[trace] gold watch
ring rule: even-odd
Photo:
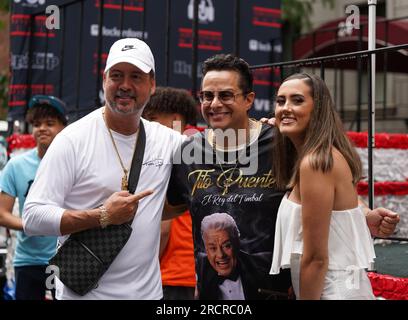
[[[103,205],[98,208],[100,211],[100,215],[99,222],[102,229],[106,228],[110,223],[107,210]]]

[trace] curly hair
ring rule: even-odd
[[[27,111],[26,117],[25,119],[27,123],[32,124],[36,121],[40,121],[40,120],[49,118],[56,119],[60,122],[65,126],[67,125],[67,121],[66,117],[59,112],[53,107],[47,104],[37,104],[31,108]]]
[[[157,87],[155,93],[152,95],[143,112],[143,117],[147,117],[153,114],[162,114],[160,113],[170,114],[177,113],[184,117],[186,123],[192,125],[196,125],[197,119],[197,103],[187,90],[169,87]]]

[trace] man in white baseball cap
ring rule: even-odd
[[[149,47],[145,42],[140,40],[136,38],[124,38],[126,39],[121,39],[115,42],[110,49],[105,69],[105,73],[114,65],[122,62],[126,62],[132,64],[138,68],[145,73],[150,73],[151,69],[155,73],[155,67],[154,58],[152,53]]]
[[[56,283],[56,299],[162,299],[162,290],[158,255],[161,219],[167,186],[172,166],[172,155],[185,139],[174,130],[140,118],[144,107],[155,90],[154,59],[149,46],[141,40],[129,38],[116,41],[110,49],[103,78],[103,86],[105,98],[105,106],[94,111],[68,127],[55,139],[40,167],[35,181],[27,198],[23,220],[25,232],[30,235],[67,235],[92,228],[105,228],[111,225],[119,225],[131,221],[132,232],[129,239],[106,271],[98,281],[97,286],[83,295],[77,293],[57,278]],[[128,178],[132,175],[131,164],[136,146],[144,139],[145,145],[139,178],[134,195],[128,192]],[[154,160],[160,165],[148,165]]]
[[[154,57],[149,47],[144,41],[134,38],[125,38],[117,41],[111,46],[107,60],[105,70],[103,77],[103,87],[105,95],[106,109],[106,118],[109,123],[111,117],[117,112],[127,114],[136,112],[140,116],[144,107],[155,90]],[[138,123],[134,123],[133,127],[129,128],[131,132],[136,129]]]

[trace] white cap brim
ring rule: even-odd
[[[135,58],[129,57],[119,57],[116,59],[114,59],[110,61],[109,65],[106,65],[105,69],[105,73],[111,68],[115,65],[119,63],[128,63],[133,65],[140,69],[141,71],[145,73],[148,73],[153,69],[143,62]]]

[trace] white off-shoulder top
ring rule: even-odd
[[[366,221],[364,213],[359,206],[353,209],[338,211],[332,211],[331,216],[328,244],[329,262],[328,270],[339,270],[362,269],[369,268],[371,263],[373,263],[375,258],[375,253],[371,236]],[[302,254],[303,250],[303,239],[301,217],[301,205],[294,202],[288,199],[287,193],[282,200],[278,212],[275,235],[273,258],[270,273],[278,275],[280,268],[290,268],[291,254]]]

